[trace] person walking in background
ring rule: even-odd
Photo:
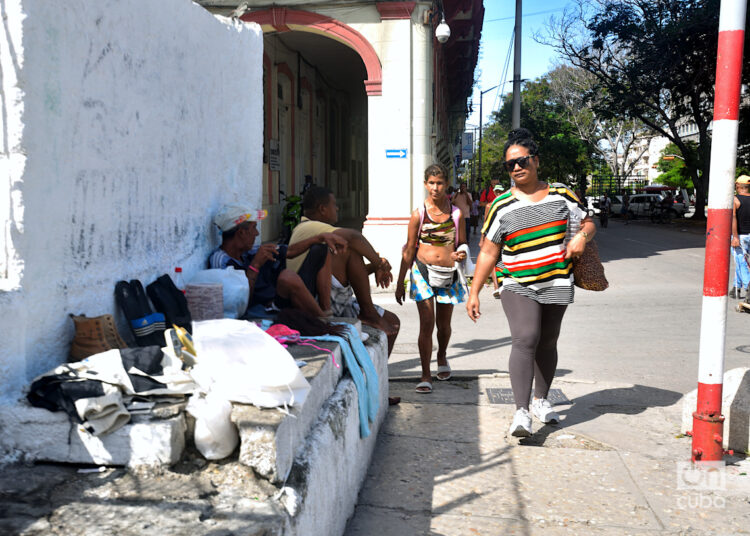
[[[733,208],[732,231],[731,245],[735,266],[735,283],[729,293],[730,298],[742,298],[741,294],[744,289],[746,300],[750,291],[750,269],[747,262],[747,256],[750,252],[750,176],[742,175],[736,179],[736,194],[734,198]]]
[[[470,225],[472,230],[471,235],[476,234],[476,230],[478,225],[479,215],[479,201],[478,197],[475,191],[472,197],[473,199],[471,207],[470,220]],[[468,235],[467,238],[468,241]]]
[[[479,203],[480,213],[484,219],[486,216],[486,209],[496,197],[498,193],[499,185],[499,179],[496,177],[490,179],[490,185],[481,191],[479,198]]]
[[[432,393],[431,363],[433,332],[436,325],[438,346],[437,357],[437,379],[443,381],[451,379],[452,373],[447,360],[447,349],[451,334],[451,319],[454,305],[465,301],[466,291],[456,272],[455,262],[466,259],[467,251],[456,251],[460,246],[466,243],[465,228],[459,208],[452,205],[447,194],[447,170],[441,165],[431,165],[425,171],[424,184],[428,194],[423,206],[413,211],[408,226],[407,242],[404,247],[395,296],[397,302],[402,306],[405,295],[404,281],[408,269],[410,277],[410,298],[417,302],[420,324],[418,343],[421,366],[421,378],[415,389],[419,393]]]
[[[494,177],[490,179],[490,185],[481,192],[480,197],[480,210],[483,224],[487,217],[490,205],[495,198],[501,193],[502,189],[499,183],[499,178]],[[492,270],[491,274],[491,278],[493,285],[493,296],[499,300],[501,291],[497,277],[496,270]],[[481,248],[484,239],[484,235],[480,235],[479,247]]]
[[[466,189],[466,182],[460,182],[458,191],[453,195],[451,200],[453,204],[458,207],[461,211],[465,227],[465,236],[469,237],[469,226],[471,209],[472,201],[473,203],[472,197]]]
[[[622,190],[622,200],[621,213],[625,221],[625,225],[629,225],[629,215],[630,197],[626,190]]]
[[[608,228],[608,221],[611,210],[611,201],[606,192],[605,192],[600,202],[600,223],[602,228]]]
[[[543,423],[554,423],[560,419],[546,398],[557,368],[557,344],[562,320],[568,305],[573,302],[572,258],[580,256],[595,233],[595,226],[579,199],[562,184],[548,184],[538,179],[537,170],[539,166],[538,148],[528,130],[521,128],[510,132],[504,147],[505,166],[515,183],[514,187],[494,199],[481,232],[486,236],[475,266],[475,280],[481,280],[489,275],[501,250],[503,255],[502,305],[510,327],[512,342],[509,369],[516,410],[510,429],[512,436],[526,437],[532,434],[529,402],[533,383],[535,396],[530,411]],[[466,307],[469,317],[475,322],[481,317],[479,295],[482,285],[472,285]]]

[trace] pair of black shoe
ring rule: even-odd
[[[115,297],[117,302],[128,322],[136,342],[137,346],[165,345],[164,330],[174,324],[183,327],[191,333],[191,319],[185,296],[174,284],[168,275],[164,274],[147,287],[148,298],[140,281],[136,279],[129,281],[118,281],[115,287]],[[150,296],[154,309],[149,302]]]
[[[731,288],[727,296],[731,299],[743,299],[743,290],[744,292],[744,299],[750,303],[750,285],[747,289],[734,287]]]

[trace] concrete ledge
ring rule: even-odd
[[[214,478],[217,468],[182,473],[191,463],[188,459],[178,472],[146,470],[123,473],[102,484],[108,489],[94,485],[95,494],[118,490],[115,501],[122,506],[136,504],[145,520],[169,511],[175,523],[192,533],[227,532],[261,536],[341,536],[353,512],[371,460],[380,428],[387,412],[388,378],[386,337],[382,332],[364,327],[370,338],[365,344],[377,372],[379,408],[367,438],[361,439],[357,389],[352,380],[333,365],[329,354],[307,357],[309,364],[305,372],[313,383],[313,394],[302,408],[295,408],[296,419],[274,411],[258,411],[270,420],[275,418],[277,426],[264,425],[273,437],[264,447],[271,451],[281,444],[280,451],[268,454],[277,475],[283,459],[290,457],[288,476],[283,485],[274,486],[261,480],[236,464],[224,464],[228,486],[215,488]],[[178,462],[185,443],[186,421],[181,404],[159,407],[155,417],[134,416],[134,422],[103,438],[96,438],[70,424],[64,413],[21,405],[0,407],[0,459],[19,453],[29,461],[39,460],[110,465],[165,465]],[[109,502],[84,502],[76,506],[84,519],[112,519]],[[249,431],[249,408],[242,407],[233,412]],[[57,515],[70,515],[70,503],[64,501],[53,506]]]
[[[295,453],[303,444],[312,427],[319,417],[321,409],[326,401],[333,393],[343,373],[343,361],[340,348],[333,342],[316,341],[316,346],[332,350],[338,367],[334,365],[330,354],[304,345],[291,345],[287,348],[294,358],[309,363],[300,370],[312,387],[303,405],[292,407],[287,415],[275,409],[262,409],[251,405],[233,404],[231,419],[238,427],[240,438],[240,446],[239,459],[241,463],[250,467],[259,475],[277,484],[285,481],[293,462]],[[351,323],[362,333],[362,323],[353,318],[338,318],[335,320]]]
[[[340,349],[336,343],[322,342],[318,345],[332,350],[339,367],[334,366],[330,355],[305,346],[290,346],[289,350],[295,358],[303,360],[309,364],[300,369],[312,387],[304,404],[291,408],[288,416],[275,409],[262,409],[251,405],[233,404],[231,419],[238,427],[240,438],[239,462],[252,468],[261,476],[275,483],[283,482],[292,466],[295,451],[303,444],[313,425],[319,417],[321,407],[333,393],[342,375],[342,358]]]
[[[329,398],[305,443],[297,453],[281,499],[291,517],[291,536],[329,536],[343,534],[348,519],[353,514],[361,487],[364,481],[376,443],[378,432],[388,410],[387,344],[385,335],[380,331],[365,327],[365,331],[371,336],[366,345],[378,373],[380,405],[377,416],[370,428],[371,435],[360,439],[357,390],[352,380],[346,377],[340,381],[333,395]]]
[[[722,401],[722,413],[725,418],[723,429],[723,448],[743,452],[747,451],[750,445],[750,368],[743,367],[730,370],[725,373],[723,378]],[[688,393],[683,397],[682,418],[682,433],[693,430],[693,413],[697,407],[697,389]]]
[[[77,424],[71,423],[64,412],[52,412],[20,402],[14,405],[0,406],[0,457],[20,457],[28,461],[50,461],[54,462],[133,466],[146,465],[171,465],[179,460],[184,451],[186,425],[183,413],[162,419],[135,415],[129,424],[106,436],[95,437]]]

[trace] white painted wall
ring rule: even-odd
[[[216,18],[197,5],[185,0],[72,0],[56,3],[52,13],[48,0],[4,0],[0,5],[0,68],[2,77],[0,99],[0,222],[5,230],[0,244],[0,398],[15,398],[29,379],[65,360],[74,331],[68,313],[95,315],[116,312],[113,291],[116,280],[138,278],[145,284],[180,265],[187,277],[202,266],[219,239],[210,222],[213,214],[225,202],[242,201],[260,207],[262,143],[262,37],[259,27]]]

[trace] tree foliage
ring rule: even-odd
[[[680,151],[676,144],[670,142],[661,152],[661,157],[657,163],[657,169],[663,173],[659,177],[659,181],[668,186],[672,186],[680,188],[687,188],[692,189],[694,186],[685,164],[684,160]],[[687,142],[691,145],[696,145],[692,142]]]
[[[631,175],[640,158],[648,151],[648,141],[652,136],[651,131],[639,120],[635,118],[612,117],[607,114],[602,114],[598,111],[602,106],[602,94],[593,91],[596,84],[596,77],[583,69],[569,65],[560,65],[548,73],[553,100],[562,106],[570,123],[575,127],[577,133],[606,163],[610,173],[615,177],[619,177]]]
[[[555,100],[551,90],[549,78],[545,76],[525,84],[521,94],[521,126],[529,130],[538,144],[540,161],[539,174],[540,179],[555,182],[585,184],[587,173],[592,166],[591,155],[593,151],[591,145],[580,138],[574,125],[570,122],[562,105]],[[493,114],[493,118],[485,130],[483,137],[483,156],[487,154],[488,162],[483,162],[483,176],[485,169],[498,169],[497,165],[504,160],[503,147],[512,124],[512,95],[508,94],[504,99],[500,110]],[[498,178],[505,187],[509,186],[510,178],[504,170]],[[489,173],[485,178],[489,180]]]
[[[596,108],[599,113],[613,117],[636,118],[675,144],[684,158],[685,167],[696,188],[696,215],[702,216],[708,189],[710,145],[710,123],[712,119],[720,0],[578,0],[577,8],[552,21],[546,42],[553,46],[570,63],[590,73],[597,80],[592,92],[600,98]],[[698,145],[690,145],[681,127],[691,122],[697,128]]]

